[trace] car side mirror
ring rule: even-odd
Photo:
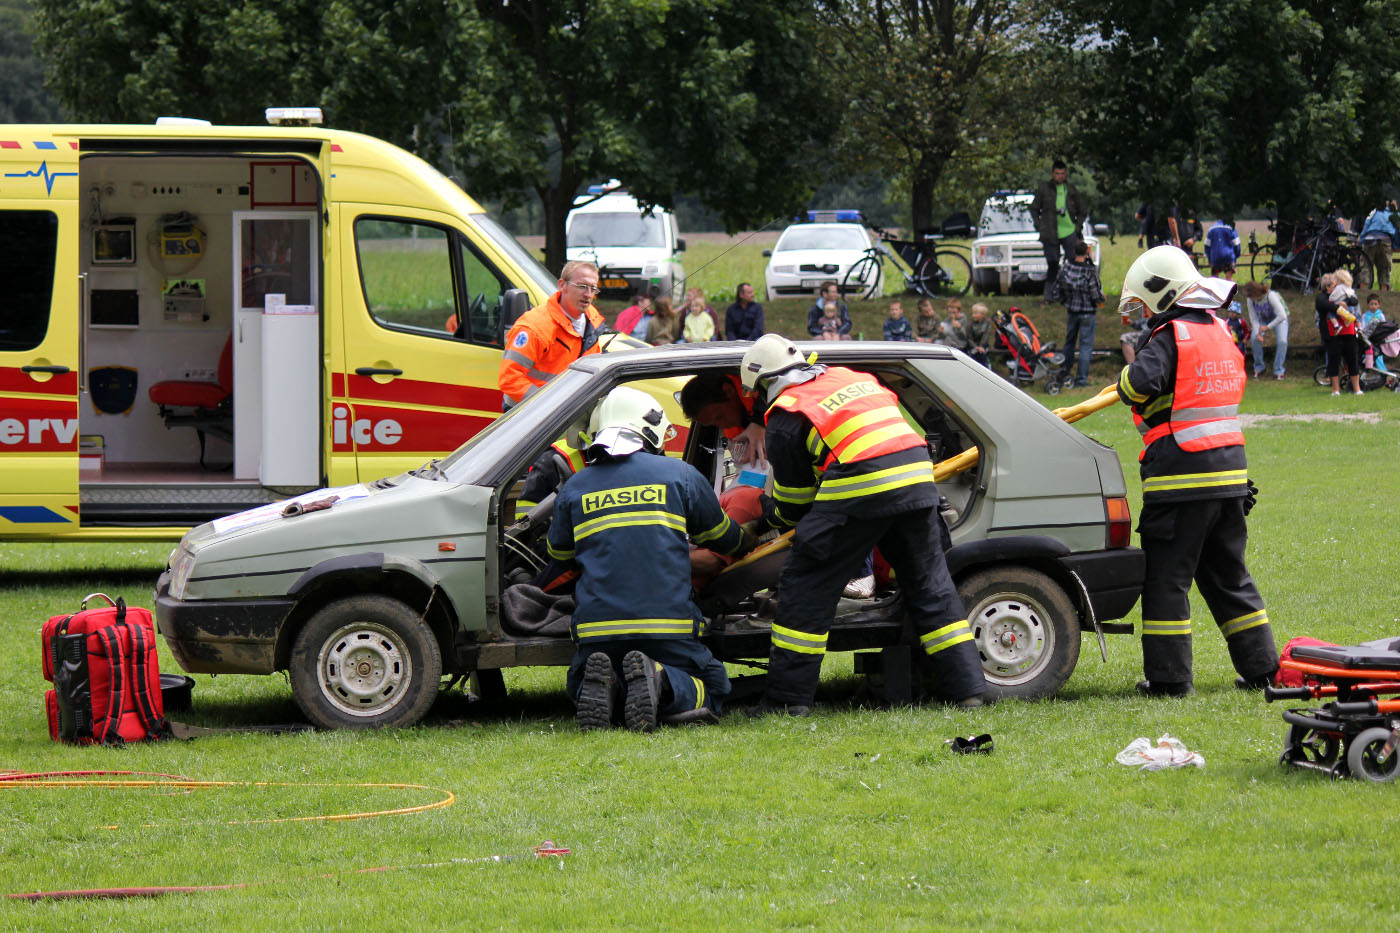
[[[773,251],[770,249],[766,249],[761,252],[764,257],[771,257]]]
[[[686,249],[686,242],[684,238],[677,238],[675,252],[684,252]]]
[[[530,304],[528,293],[518,288],[511,288],[503,292],[501,298],[501,310],[499,330],[497,341],[499,345],[504,346],[505,334],[524,313],[529,310]]]

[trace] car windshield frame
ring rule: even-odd
[[[569,221],[566,236],[566,249],[625,248],[665,249],[667,245],[666,226],[662,215],[623,211],[575,211]],[[586,233],[587,240],[579,238]]]
[[[774,249],[774,253],[804,250],[846,250],[860,252],[870,248],[869,240],[863,229],[855,226],[809,226],[804,225],[790,227],[785,231]],[[836,245],[821,242],[821,236],[844,236],[850,238],[852,242],[847,245]]]
[[[979,236],[986,236],[1008,234],[1033,234],[1037,233],[1034,219],[1030,212],[1030,202],[1006,199],[984,204],[978,226]]]
[[[486,235],[490,242],[504,253],[547,295],[559,290],[557,277],[551,275],[534,255],[520,244],[501,223],[484,211],[466,215],[468,219]]]
[[[565,398],[593,378],[591,373],[573,370],[566,370],[545,384],[539,391],[489,424],[437,464],[439,472],[447,481],[468,485],[491,485],[490,478],[501,462],[510,459],[535,433],[544,433],[543,426],[557,418],[558,408],[550,402],[555,397]]]

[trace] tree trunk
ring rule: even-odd
[[[544,208],[545,226],[545,267],[557,276],[566,262],[566,219],[573,205],[580,182],[580,174],[566,164],[561,170],[559,184],[537,189]]]
[[[911,194],[911,210],[914,235],[916,238],[919,230],[934,227],[933,208],[933,195],[938,173],[929,156],[923,155],[914,170]]]

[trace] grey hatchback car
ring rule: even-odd
[[[155,594],[158,626],[179,664],[188,672],[265,674],[287,670],[298,706],[319,726],[347,728],[414,724],[426,714],[447,675],[476,674],[480,690],[501,689],[503,667],[567,664],[574,648],[567,635],[541,634],[532,621],[514,618],[502,593],[543,566],[537,549],[549,519],[549,498],[516,520],[516,501],[526,471],[554,441],[581,427],[595,403],[617,384],[649,389],[675,411],[670,393],[699,372],[735,372],[748,343],[715,343],[608,353],[585,357],[448,456],[396,477],[305,496],[196,527],[175,548]],[[1131,519],[1118,454],[1067,424],[995,374],[956,351],[931,345],[850,342],[802,345],[826,362],[869,372],[897,395],[906,416],[925,436],[936,461],[976,448],[977,466],[939,483],[954,546],[946,557],[966,607],[991,691],[1000,698],[1053,696],[1075,669],[1083,633],[1129,633],[1133,626],[1119,622],[1141,595],[1143,552],[1131,546]],[[701,637],[722,660],[765,659],[782,552],[721,576],[696,594],[707,621]],[[908,629],[896,586],[866,599],[842,599],[827,650],[880,652],[859,666],[896,685]],[[735,469],[719,431],[680,420],[683,457],[719,487]]]

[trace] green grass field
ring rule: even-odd
[[[973,713],[926,708],[874,711],[853,708],[850,656],[828,658],[821,703],[811,720],[727,718],[718,728],[580,735],[557,670],[507,671],[512,705],[490,712],[449,694],[420,728],[371,734],[227,735],[116,750],[59,746],[46,738],[39,667],[39,625],[97,589],[146,605],[167,546],[0,543],[0,770],[137,769],[219,780],[300,784],[414,783],[452,791],[455,805],[428,813],[349,822],[224,823],[419,805],[438,799],[433,791],[298,786],[197,791],[0,788],[0,893],[83,887],[267,882],[256,888],[146,900],[0,904],[0,929],[154,929],[327,930],[501,928],[781,928],[1210,929],[1324,925],[1341,928],[1382,925],[1393,906],[1394,818],[1400,787],[1339,783],[1277,765],[1284,728],[1276,708],[1235,690],[1223,642],[1208,623],[1198,626],[1194,698],[1146,701],[1131,689],[1141,670],[1137,637],[1111,637],[1106,665],[1087,636],[1076,673],[1054,702],[1007,702]],[[1400,633],[1400,612],[1385,596],[1391,573],[1388,503],[1399,493],[1400,416],[1393,393],[1333,399],[1321,389],[1292,380],[1248,386],[1250,473],[1263,491],[1251,519],[1250,560],[1280,641],[1302,634],[1347,643]],[[282,677],[199,677],[189,723],[217,726],[300,720]],[[1170,732],[1206,757],[1206,769],[1145,775],[1113,763],[1113,755],[1134,738]],[[569,859],[348,874],[353,869],[525,852],[546,838],[575,850]],[[1137,508],[1136,436],[1123,409],[1108,409],[1078,426],[1119,451]],[[992,756],[952,756],[944,740],[986,731],[996,738]]]

